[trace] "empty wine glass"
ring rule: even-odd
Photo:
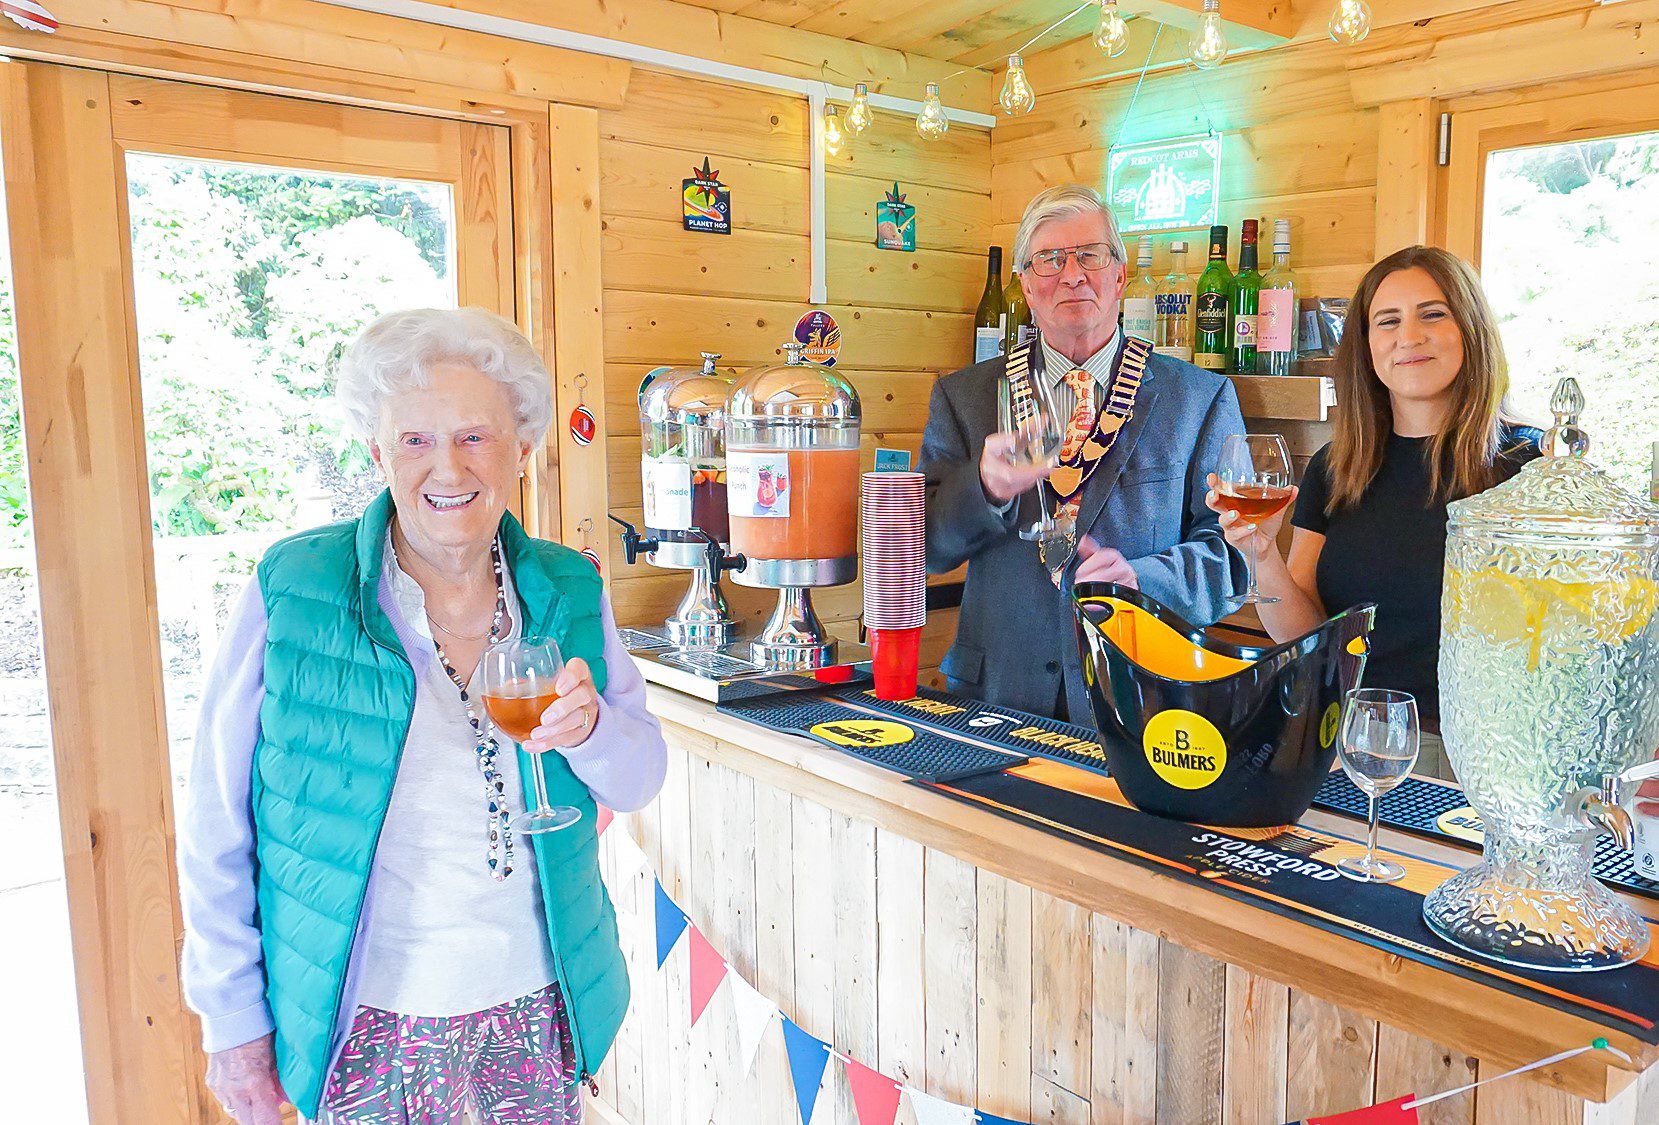
[[[564,665],[558,646],[552,640],[510,639],[491,645],[484,653],[480,665],[483,701],[493,727],[522,745],[540,724],[542,714],[559,696],[555,683]],[[569,827],[581,820],[581,811],[571,806],[549,806],[541,754],[531,753],[529,759],[536,806],[513,823],[522,834],[548,833]]]
[[[1061,575],[1076,553],[1078,539],[1075,510],[1068,504],[1060,504],[1056,510],[1047,503],[1039,486],[1039,505],[1038,540],[1039,556],[1058,587]]]
[[[1222,508],[1235,512],[1243,522],[1258,523],[1282,510],[1290,502],[1294,480],[1290,457],[1284,438],[1278,434],[1233,434],[1225,439],[1216,468],[1218,502]],[[1239,604],[1265,604],[1277,602],[1278,598],[1261,594],[1257,586],[1256,549],[1246,554],[1248,586]]]
[[[1419,747],[1419,720],[1415,697],[1404,691],[1368,688],[1351,690],[1346,697],[1339,744],[1339,760],[1349,779],[1368,796],[1368,846],[1364,856],[1343,858],[1336,865],[1343,875],[1359,881],[1385,883],[1397,881],[1406,873],[1401,865],[1376,856],[1380,797],[1406,779],[1417,759]]]
[[[1027,378],[1017,385],[1004,376],[997,381],[999,431],[1014,436],[1013,447],[1005,456],[1009,463],[1025,468],[1053,464],[1059,453],[1063,438],[1051,391],[1040,378]],[[1022,540],[1041,541],[1044,523],[1040,519],[1019,532]],[[1040,508],[1044,504],[1040,481],[1036,489]]]

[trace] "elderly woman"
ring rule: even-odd
[[[598,874],[595,802],[632,811],[655,796],[665,772],[664,744],[593,567],[575,550],[530,538],[505,508],[552,417],[548,371],[512,324],[481,309],[394,312],[368,327],[345,355],[337,393],[389,486],[357,520],[303,532],[271,548],[230,619],[205,692],[193,770],[178,829],[186,996],[203,1021],[209,1086],[238,1123],[276,1125],[285,1099],[319,1122],[366,1125],[412,1122],[567,1123],[581,1120],[581,1087],[605,1056],[627,1007],[628,985],[612,908]],[[520,637],[553,638],[567,659],[556,699],[520,755],[490,738],[472,682],[490,643]],[[543,754],[549,799],[585,814],[573,828],[532,836],[515,834],[513,813],[528,803],[526,754]]]

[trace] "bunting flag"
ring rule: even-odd
[[[612,810],[602,805],[596,805],[596,814],[597,835],[602,837],[613,821],[615,814]]]
[[[904,1092],[908,1100],[918,1125],[974,1125],[976,1112],[970,1107],[948,1102],[912,1087],[905,1087]]]
[[[859,1125],[893,1125],[900,1099],[901,1087],[891,1079],[849,1057],[843,1056],[844,1062]]]
[[[1309,1118],[1305,1122],[1295,1122],[1290,1125],[1419,1125],[1419,1116],[1415,1107],[1415,1094],[1409,1094],[1392,1101],[1339,1114]]]
[[[55,32],[59,25],[57,20],[49,11],[34,0],[0,0],[0,12],[20,26],[26,29],[50,34]]]
[[[1020,1123],[1013,1120],[980,1111],[975,1111],[975,1120],[983,1125],[1020,1125]]]
[[[753,988],[738,974],[731,974],[732,995],[736,1016],[739,1046],[738,1062],[740,1080],[750,1073],[763,1036],[773,1019],[779,1015],[778,1008]]]
[[[792,1079],[797,1099],[802,1125],[810,1125],[814,1106],[830,1054],[830,1046],[807,1033],[787,1017],[780,1014]]]
[[[630,880],[650,867],[649,860],[630,833],[623,830],[617,832],[612,844],[613,872],[615,877],[623,881]]]
[[[656,964],[660,971],[672,949],[687,926],[687,916],[668,896],[659,879],[655,879]]]
[[[728,972],[728,965],[694,924],[690,929],[690,1011],[691,1025],[696,1026],[711,999]]]

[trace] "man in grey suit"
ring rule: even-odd
[[[1089,710],[1069,602],[1073,583],[1108,580],[1134,587],[1202,626],[1221,618],[1244,578],[1243,559],[1225,543],[1216,515],[1205,506],[1206,475],[1214,469],[1225,437],[1245,431],[1235,391],[1227,378],[1121,338],[1116,321],[1126,278],[1126,252],[1114,220],[1097,193],[1083,185],[1062,185],[1040,193],[1027,207],[1015,240],[1013,259],[1040,335],[1024,354],[1031,378],[1051,387],[1061,425],[1087,426],[1122,403],[1133,403],[1103,453],[1074,485],[1079,550],[1056,586],[1039,558],[1037,545],[1018,534],[1037,518],[1039,502],[1054,507],[1064,470],[1051,482],[1054,464],[1025,467],[1011,461],[1014,437],[998,430],[997,390],[1010,357],[995,357],[943,377],[933,389],[919,467],[927,478],[927,561],[930,572],[941,573],[969,563],[957,635],[941,666],[951,691],[1033,713],[1088,722]],[[1080,403],[1079,388],[1093,395],[1092,409],[1072,418]]]

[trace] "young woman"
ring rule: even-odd
[[[1297,637],[1348,606],[1369,601],[1378,606],[1365,682],[1414,693],[1426,735],[1439,731],[1437,667],[1447,502],[1477,493],[1508,479],[1538,453],[1539,431],[1516,424],[1507,407],[1508,372],[1494,314],[1470,265],[1444,250],[1415,245],[1374,264],[1357,287],[1334,363],[1339,406],[1333,440],[1311,458],[1294,502],[1293,535],[1288,560],[1273,547],[1285,513],[1251,526],[1230,512],[1220,515],[1225,536],[1241,552],[1257,552],[1260,589],[1280,601],[1257,606],[1263,625],[1277,642]],[[1445,773],[1437,737],[1424,737],[1420,772]],[[1207,503],[1218,511],[1213,474]]]

